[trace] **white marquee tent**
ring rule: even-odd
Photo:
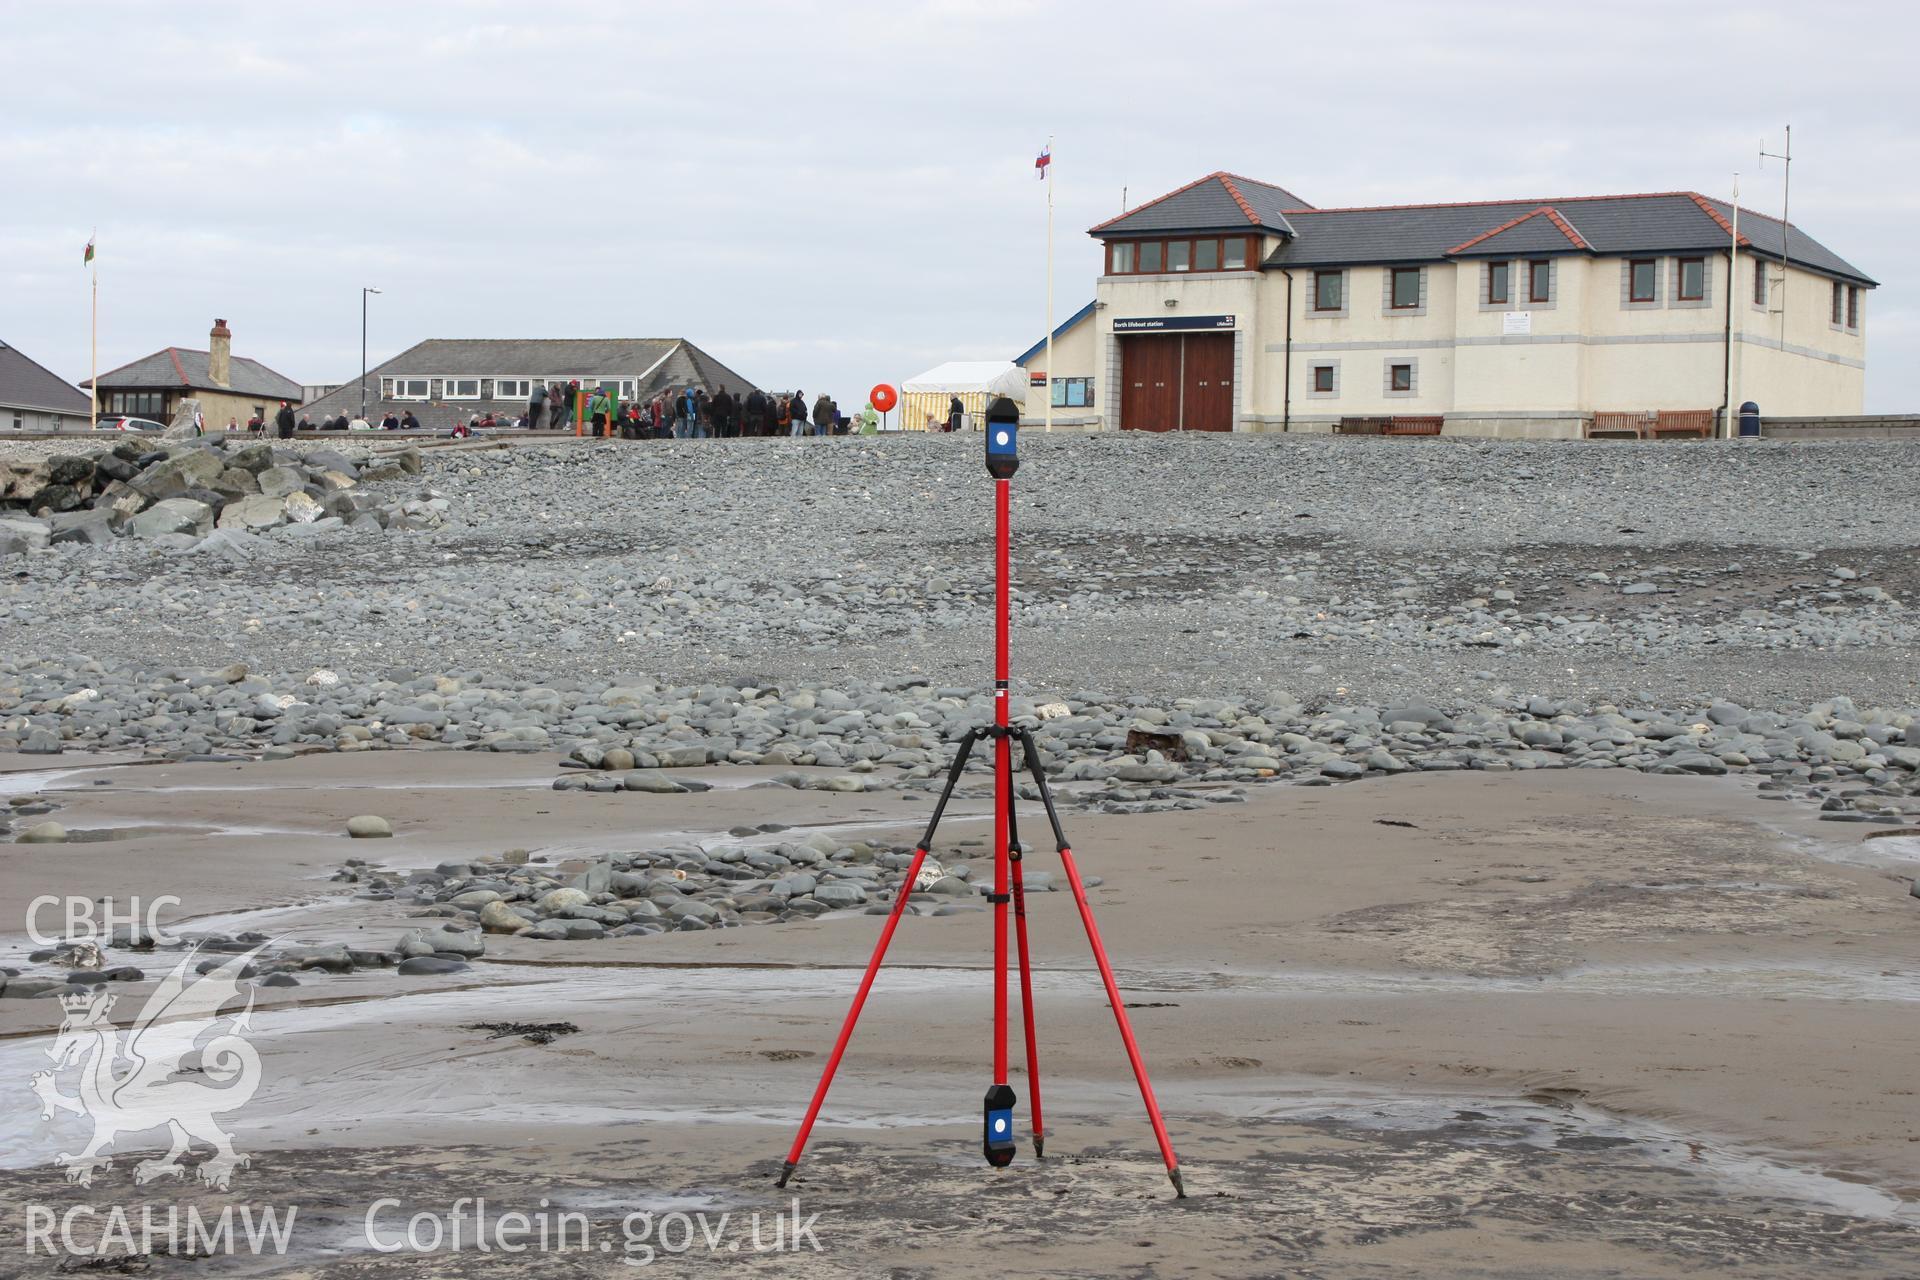
[[[946,421],[952,398],[959,398],[968,415],[968,426],[976,426],[982,421],[989,402],[997,396],[1006,396],[1020,403],[1025,397],[1030,375],[1022,367],[1006,361],[954,361],[941,364],[901,383],[902,405],[901,427],[906,430],[940,429]]]

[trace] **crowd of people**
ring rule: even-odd
[[[664,390],[646,400],[621,404],[604,387],[583,388],[577,380],[564,384],[536,384],[524,415],[516,417],[496,416],[493,412],[473,413],[452,423],[452,435],[467,436],[490,429],[569,430],[578,425],[595,437],[633,439],[684,439],[823,436],[877,433],[881,417],[870,402],[849,417],[832,397],[823,393],[809,401],[804,391],[731,393],[724,384],[710,394],[706,388],[688,385],[676,391]],[[245,430],[256,435],[272,427],[281,439],[291,438],[295,431],[420,430],[422,425],[410,408],[398,414],[388,409],[377,425],[365,418],[341,413],[316,423],[284,400],[270,422],[261,412],[250,417]],[[960,420],[957,399],[953,421],[946,429],[955,429]],[[230,420],[227,430],[238,431],[238,423]]]
[[[602,388],[582,389],[577,381],[564,385],[536,386],[521,424],[525,429],[564,429],[578,422],[594,436],[633,439],[682,439],[825,436],[877,430],[878,416],[870,405],[854,416],[843,414],[833,397],[821,393],[810,402],[803,390],[767,393],[756,389],[736,396],[724,384],[712,391],[690,384],[676,391],[664,390],[646,400],[620,404]]]

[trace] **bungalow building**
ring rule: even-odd
[[[1724,422],[1728,402],[1756,401],[1766,415],[1848,415],[1862,411],[1865,369],[1865,300],[1875,281],[1796,227],[1741,208],[1710,197],[1691,192],[1320,209],[1282,188],[1219,171],[1090,229],[1105,251],[1094,301],[1055,330],[1051,371],[1044,341],[1018,358],[1032,376],[1025,418],[1040,421],[1051,397],[1055,424],[1091,429],[1329,432],[1348,419],[1413,418],[1453,434],[1536,437],[1581,436],[1598,416],[1683,411]]]
[[[98,376],[100,416],[123,415],[169,424],[185,400],[197,400],[208,431],[222,430],[231,420],[242,426],[257,412],[270,422],[282,399],[298,405],[303,394],[301,385],[255,360],[231,355],[232,334],[224,319],[214,320],[207,350],[169,347]]]
[[[584,389],[604,386],[619,395],[622,404],[691,385],[741,396],[754,388],[749,381],[685,339],[434,339],[420,342],[368,372],[364,396],[369,420],[376,425],[389,412],[400,417],[411,410],[424,427],[443,428],[480,414],[509,419],[525,414],[534,384],[562,385],[577,380]],[[356,378],[308,404],[305,410],[317,425],[328,418],[360,413],[363,384]]]
[[[91,405],[88,395],[5,342],[0,342],[0,431],[56,431],[63,428],[84,427],[89,423]]]

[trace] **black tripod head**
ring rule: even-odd
[[[1017,450],[1019,419],[1019,409],[1009,397],[1001,396],[995,398],[987,409],[985,438],[986,467],[990,475],[997,480],[1011,478],[1018,469],[1019,461]]]

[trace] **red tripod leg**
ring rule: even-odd
[[[1137,1044],[1076,865],[1069,847],[1062,841],[1059,850],[1069,884],[1081,917],[1152,1127],[1171,1180],[1179,1197],[1184,1198],[1185,1194],[1176,1156],[1172,1148],[1152,1087],[1143,1058]]]
[[[1012,838],[1016,849],[1011,865],[1011,892],[1016,930],[1028,1078],[1031,1098],[1033,1143],[1036,1159],[1044,1156],[1044,1129],[1030,960],[1021,856],[1017,849],[1017,835]]]
[[[804,1120],[786,1159],[777,1186],[784,1188],[799,1162],[812,1128],[826,1097],[835,1072],[854,1031],[857,1021],[896,928],[902,916],[928,851],[925,841],[915,849],[911,864],[900,887],[835,1044],[828,1059]]]

